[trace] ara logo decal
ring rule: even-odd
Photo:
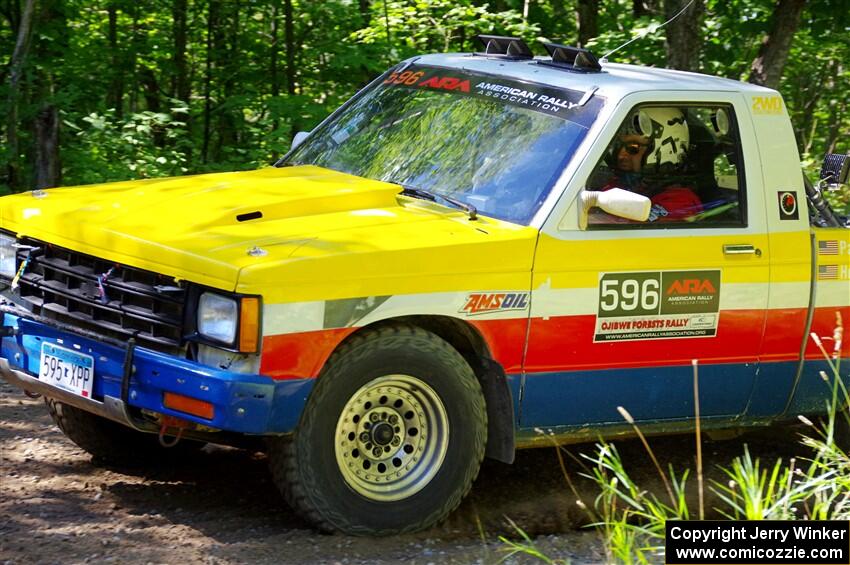
[[[475,293],[468,295],[463,306],[459,312],[471,315],[479,314],[498,311],[525,310],[528,306],[529,293],[525,292],[516,293],[498,292],[496,293]]]
[[[666,295],[669,296],[674,294],[679,295],[702,294],[712,294],[716,293],[716,289],[709,279],[675,279],[666,291]]]
[[[453,77],[443,77],[433,76],[419,83],[419,87],[424,87],[448,90],[458,90],[465,93],[470,92],[470,85],[469,81]]]
[[[799,217],[799,210],[796,192],[792,191],[778,191],[778,197],[780,212],[780,220],[797,220]]]

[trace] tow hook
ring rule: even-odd
[[[18,332],[18,328],[15,326],[0,326],[0,338],[7,337],[12,337],[16,336]]]
[[[158,437],[160,445],[165,448],[170,448],[176,446],[182,438],[183,431],[190,425],[185,421],[171,416],[163,415],[161,421],[161,425]],[[169,428],[173,428],[177,430],[176,434],[168,434]],[[174,435],[173,440],[166,440],[165,435]]]
[[[37,399],[41,397],[41,394],[37,393],[34,393],[27,390],[23,390],[23,393],[29,398],[33,399]]]

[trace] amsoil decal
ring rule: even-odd
[[[594,342],[621,341],[699,337],[712,337],[716,335],[719,318],[721,275],[720,269],[699,271],[673,271],[618,273],[601,273],[599,283],[599,300]]]
[[[589,128],[603,103],[600,96],[595,96],[583,105],[578,104],[585,93],[566,89],[558,89],[543,85],[465,71],[451,69],[411,65],[403,71],[391,73],[383,82],[384,86],[396,88],[434,90],[456,95],[486,98],[506,105],[523,107],[547,114],[562,117]]]
[[[473,315],[500,311],[521,310],[525,310],[528,306],[529,293],[525,292],[498,292],[494,293],[475,293],[468,295],[463,306],[458,312]]]
[[[779,191],[778,196],[780,212],[780,220],[797,220],[799,217],[799,208],[797,196],[797,193],[793,191]]]

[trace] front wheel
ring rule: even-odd
[[[271,440],[269,456],[274,478],[290,504],[323,530],[365,535],[384,535],[423,529],[441,520],[459,505],[477,475],[486,445],[487,423],[486,409],[480,385],[467,361],[440,337],[418,328],[404,326],[379,329],[355,337],[335,353],[315,385],[294,437]]]

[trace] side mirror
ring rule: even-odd
[[[609,214],[635,221],[643,222],[648,219],[651,207],[651,202],[649,198],[623,189],[615,188],[605,191],[593,191],[583,190],[580,196],[579,218],[580,229],[586,229],[588,213],[591,208],[598,207]]]
[[[304,131],[298,131],[295,135],[292,141],[291,150],[294,149],[303,142],[306,137],[310,134],[310,132]]]

